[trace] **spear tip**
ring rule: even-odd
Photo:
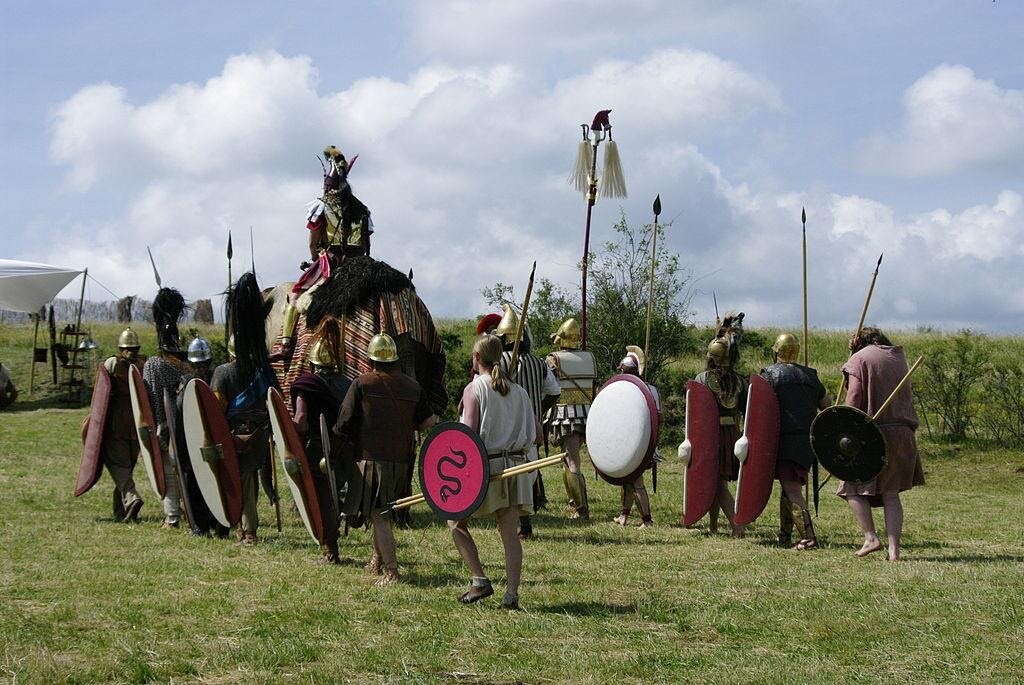
[[[803,224],[806,224],[806,212],[805,207],[802,207],[802,211],[801,218]]]
[[[876,269],[879,267],[882,262],[883,257],[884,255],[884,251],[882,254],[881,252],[876,265]]]
[[[653,212],[657,218],[660,214],[662,210],[660,196],[660,192],[656,197],[653,204]]]

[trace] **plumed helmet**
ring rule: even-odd
[[[189,362],[195,363],[206,362],[212,360],[212,349],[208,340],[200,336],[196,336],[189,344],[187,351],[187,358]]]
[[[645,354],[641,347],[630,345],[626,347],[626,356],[620,362],[619,366],[630,370],[635,369],[638,375],[642,375],[645,368]]]
[[[579,349],[581,344],[581,332],[580,327],[575,318],[570,318],[561,324],[560,328],[551,336],[551,340],[559,349]]]
[[[371,360],[379,362],[394,362],[399,360],[396,344],[392,337],[383,332],[374,336],[370,341],[367,348],[367,355]]]
[[[495,329],[494,333],[500,337],[504,337],[510,340],[514,339],[519,325],[519,317],[509,304],[503,304],[504,313]]]
[[[138,335],[129,325],[120,335],[118,341],[118,348],[140,348],[140,340]]]
[[[502,322],[502,315],[491,313],[480,318],[477,325],[476,331],[478,336],[485,333],[489,333],[496,330],[497,326]]]
[[[714,363],[718,368],[731,368],[737,366],[739,361],[740,345],[743,333],[744,312],[737,313],[729,311],[718,326],[714,340],[708,345],[707,354],[707,360]]]
[[[310,362],[313,366],[324,368],[332,368],[336,366],[335,360],[332,354],[328,343],[324,339],[320,338],[315,341],[311,347],[307,355]]]
[[[800,340],[793,334],[785,332],[777,337],[773,345],[772,349],[775,354],[778,361],[781,362],[791,363],[796,361],[799,355],[800,349]]]

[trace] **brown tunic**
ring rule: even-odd
[[[354,443],[358,461],[349,471],[348,488],[342,510],[352,525],[358,527],[370,516],[371,512],[404,495],[415,460],[415,429],[433,414],[426,395],[415,380],[398,371],[387,373],[373,371],[358,376],[353,382],[343,401],[334,432],[347,442]]]
[[[908,382],[877,421],[886,442],[887,464],[873,481],[859,484],[841,482],[837,494],[841,497],[859,495],[867,497],[872,506],[882,506],[881,495],[898,493],[924,483],[923,469],[915,438],[918,419],[913,406],[911,386]],[[849,388],[845,403],[873,416],[907,373],[908,367],[902,348],[897,346],[872,345],[864,348],[852,356],[843,368]]]

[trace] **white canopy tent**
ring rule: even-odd
[[[77,276],[83,272],[82,270],[31,262],[0,259],[0,309],[37,314],[43,305],[48,303]]]
[[[85,281],[88,271],[31,262],[5,259],[0,259],[0,309],[29,313],[35,323],[33,335],[33,355],[37,342],[41,308],[48,303],[76,277],[83,273],[82,294],[84,298]],[[34,390],[35,360],[34,356],[30,371],[29,396]],[[77,321],[74,331],[79,331],[81,322],[81,297]]]

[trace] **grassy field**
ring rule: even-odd
[[[774,501],[743,541],[679,528],[682,474],[674,457],[659,468],[659,491],[652,495],[655,529],[620,528],[609,521],[618,508],[618,491],[588,475],[594,521],[584,525],[563,520],[564,496],[557,470],[546,471],[551,509],[536,519],[538,538],[526,544],[521,613],[500,611],[496,597],[468,608],[454,602],[469,578],[445,529],[419,510],[412,529],[398,534],[404,583],[378,590],[360,568],[369,556],[369,535],[360,529],[341,540],[342,567],[316,566],[316,548],[285,506],[283,533],[275,532],[272,509],[261,499],[261,544],[254,548],[159,528],[161,510],[139,467],[135,477],[146,503],[138,526],[111,520],[109,476],[80,499],[71,495],[80,452],[77,430],[85,409],[60,409],[44,386],[38,398],[0,414],[0,683],[154,682],[338,682],[583,683],[700,682],[717,683],[1020,682],[1024,629],[1024,456],[985,445],[922,443],[928,485],[906,494],[905,560],[891,565],[878,556],[853,559],[860,538],[843,502],[826,494],[816,523],[823,548],[804,554],[773,546],[777,515]],[[25,330],[4,325],[0,331],[0,356],[27,389]],[[486,566],[501,595],[503,578],[501,547],[491,522],[478,521],[473,528]]]

